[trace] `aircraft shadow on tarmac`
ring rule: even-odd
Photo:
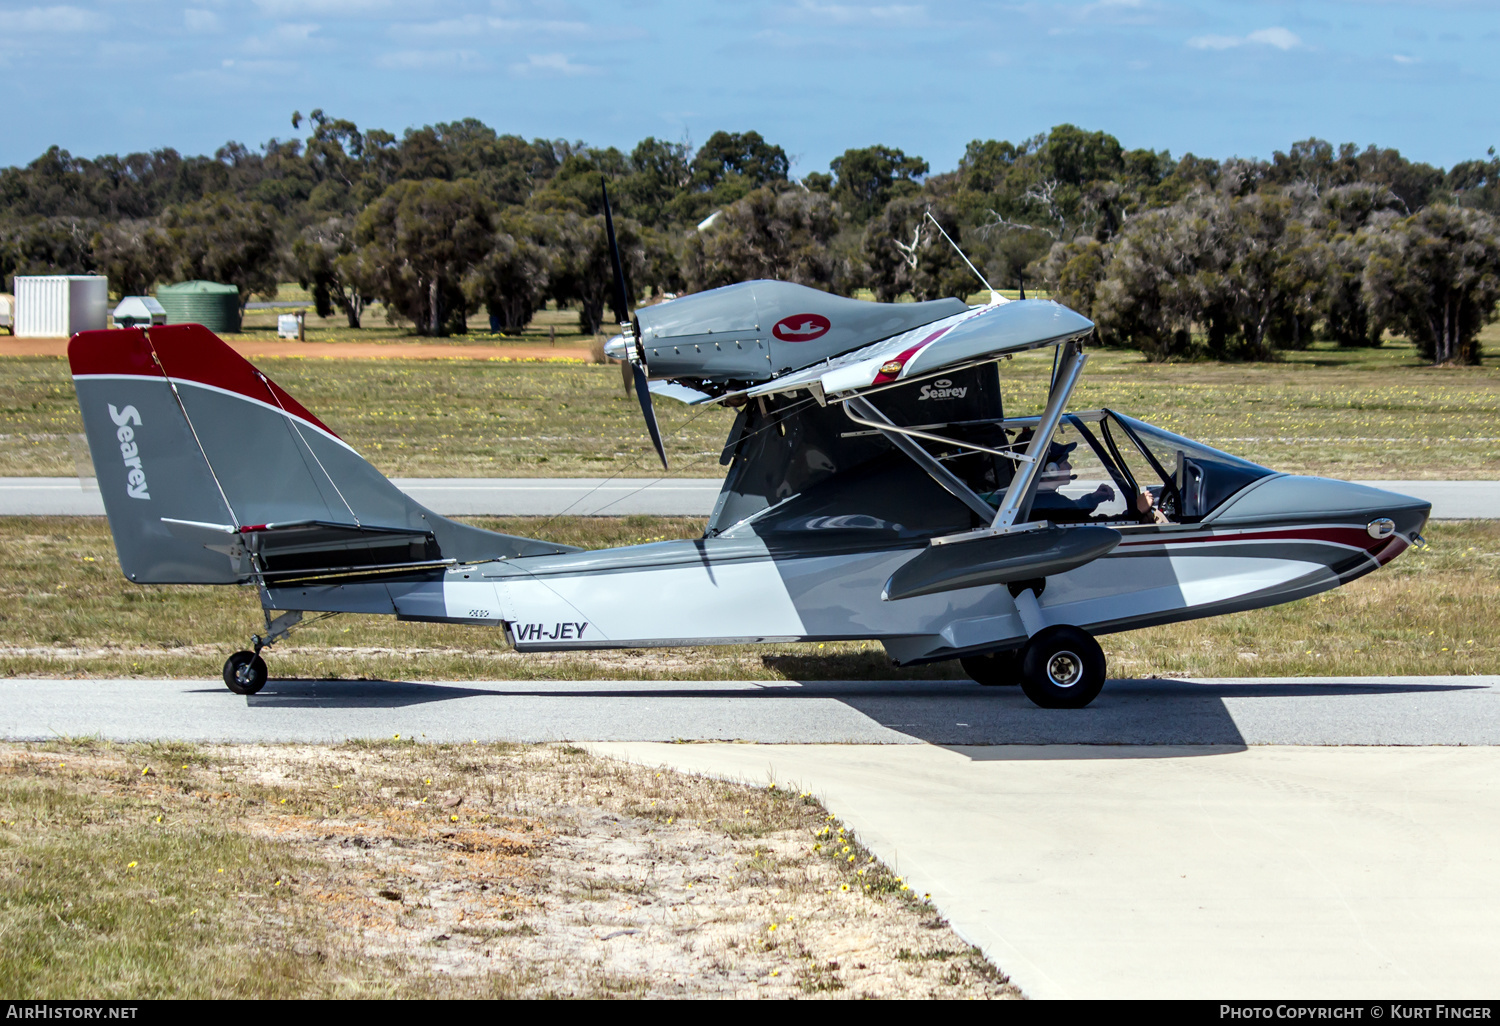
[[[726,740],[721,733],[702,737],[693,731],[701,716],[683,701],[706,702],[744,717],[748,703],[810,701],[838,703],[860,717],[830,716],[847,734],[827,737],[761,738],[747,734],[742,740],[848,740],[848,724],[857,721],[869,736],[863,740],[895,740],[887,731],[932,744],[959,749],[970,759],[1043,758],[1141,758],[1138,746],[1198,746],[1199,751],[1157,749],[1153,757],[1203,755],[1202,746],[1242,750],[1248,743],[1225,702],[1228,697],[1282,700],[1282,708],[1295,718],[1299,700],[1486,690],[1486,685],[1394,683],[1202,683],[1176,679],[1112,680],[1092,706],[1081,710],[1043,710],[1032,705],[1017,688],[989,688],[958,681],[798,681],[719,685],[685,681],[553,683],[488,681],[484,686],[397,681],[271,680],[263,691],[247,699],[248,708],[398,709],[457,700],[566,700],[592,706],[603,722],[611,718],[598,704],[647,703],[666,738]],[[1004,746],[1090,746],[1040,752]]]

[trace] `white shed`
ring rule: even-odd
[[[158,325],[166,323],[166,311],[154,297],[146,296],[131,296],[123,298],[112,313],[116,328]]]
[[[15,280],[14,335],[24,337],[68,337],[80,331],[104,329],[107,325],[108,311],[108,282],[106,277],[97,275],[18,276]]]

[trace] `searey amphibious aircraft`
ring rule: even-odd
[[[655,450],[666,461],[651,401],[653,391],[690,403],[721,403],[738,411],[720,458],[729,471],[702,538],[592,551],[483,530],[438,516],[401,492],[313,414],[205,328],[190,324],[79,333],[69,342],[69,362],[122,571],[136,583],[242,584],[259,590],[266,628],[223,666],[230,691],[253,695],[268,676],[261,652],[315,613],[381,613],[407,620],[498,626],[518,651],[875,639],[898,665],[957,659],[980,684],[1017,685],[1041,707],[1080,708],[1095,699],[1106,681],[1105,658],[1095,635],[1279,604],[1343,585],[1389,562],[1415,541],[1431,510],[1428,502],[1347,482],[1279,473],[1109,409],[1070,411],[1067,403],[1086,362],[1091,321],[1052,301],[870,303],[779,281],[748,281],[630,312],[617,256],[614,306],[623,331],[606,348],[631,371]],[[1054,369],[1046,405],[1037,415],[1006,416],[998,365],[1015,354],[1051,349]]]

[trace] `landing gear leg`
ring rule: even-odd
[[[272,618],[269,610],[265,610],[266,626],[266,635],[252,635],[251,642],[254,651],[241,651],[233,653],[224,664],[223,677],[227,687],[235,694],[252,695],[260,691],[266,682],[268,674],[266,663],[260,654],[262,650],[278,641],[303,619],[302,611],[289,611]]]

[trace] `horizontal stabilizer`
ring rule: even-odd
[[[161,518],[171,533],[182,540],[200,542],[205,549],[225,555],[235,575],[274,578],[288,575],[358,573],[438,566],[455,562],[444,559],[431,531],[312,520],[237,527],[230,525]]]
[[[930,546],[895,572],[888,581],[881,598],[890,601],[971,587],[988,586],[1048,577],[1075,569],[1112,551],[1123,537],[1115,530],[1097,525],[1072,528],[1055,528],[986,537],[963,542]]]

